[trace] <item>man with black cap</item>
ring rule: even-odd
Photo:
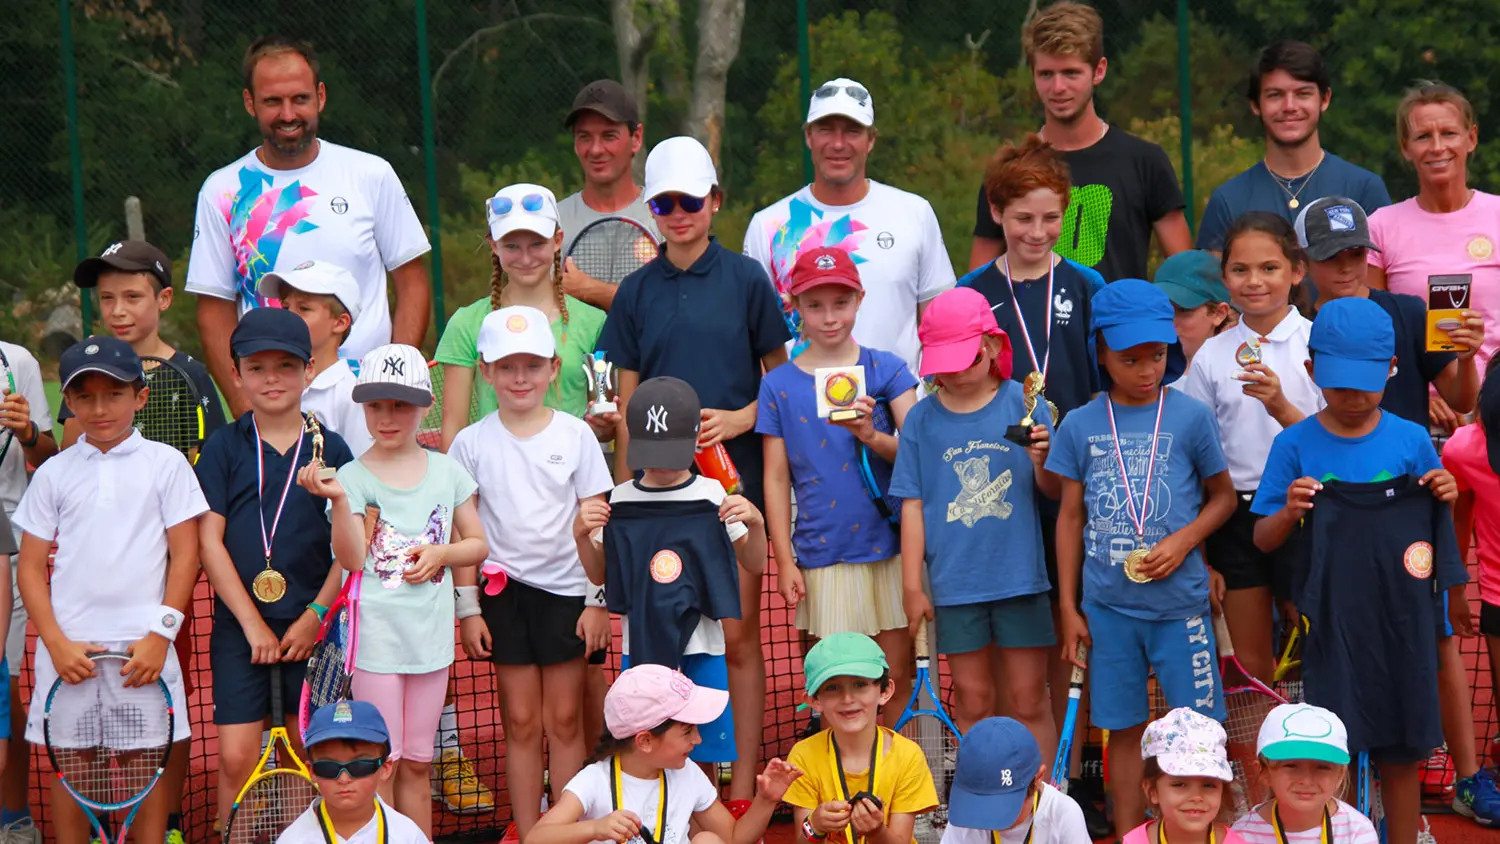
[[[642,190],[634,181],[633,161],[643,144],[643,129],[635,99],[616,80],[602,79],[589,83],[576,96],[565,123],[573,136],[574,150],[583,169],[584,188],[558,202],[560,226],[564,234],[563,254],[567,255],[576,236],[590,223],[603,217],[620,216],[639,222],[659,238],[654,217],[647,208]],[[585,275],[569,258],[564,265],[564,289],[566,293],[606,311],[612,302],[617,286]]]

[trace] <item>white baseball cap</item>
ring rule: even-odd
[[[434,400],[429,368],[427,362],[419,350],[409,345],[392,343],[380,346],[367,353],[361,361],[359,374],[351,394],[353,401],[360,403],[381,400],[395,400],[422,407],[430,407]]]
[[[559,226],[559,214],[555,196],[548,188],[528,183],[519,183],[502,188],[486,202],[486,214],[491,239],[496,241],[515,231],[530,231],[545,237],[552,237]]]
[[[1323,708],[1304,703],[1277,705],[1265,719],[1258,734],[1257,751],[1259,755],[1274,761],[1313,760],[1346,765],[1350,761],[1346,727],[1335,713]]]
[[[645,186],[644,199],[648,201],[663,194],[676,193],[699,198],[706,197],[718,183],[716,168],[711,155],[701,143],[692,137],[676,136],[658,143],[648,155],[645,166]]]
[[[284,297],[287,288],[309,294],[334,296],[349,314],[352,323],[357,321],[361,310],[360,291],[358,283],[352,274],[341,266],[325,261],[308,260],[286,271],[273,271],[262,276],[257,287],[262,296],[279,299]]]
[[[530,354],[549,359],[555,356],[556,347],[550,324],[545,314],[538,309],[527,306],[509,306],[489,313],[483,320],[477,342],[477,349],[484,363],[490,363],[515,354]]]
[[[1224,728],[1216,721],[1189,708],[1178,708],[1167,713],[1163,718],[1153,721],[1147,726],[1142,738],[1142,759],[1155,758],[1161,770],[1170,776],[1187,777],[1207,777],[1229,782],[1234,778],[1227,756],[1227,737]]]
[[[851,79],[841,77],[824,83],[815,90],[811,99],[805,124],[811,124],[826,117],[838,115],[846,117],[866,127],[873,126],[875,120],[872,96],[866,87]]]

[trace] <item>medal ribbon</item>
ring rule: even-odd
[[[1287,840],[1279,814],[1279,809],[1273,800],[1272,807],[1273,828],[1278,844],[1286,844]],[[1329,844],[1333,841],[1333,837],[1330,813],[1325,805],[1323,816],[1323,821],[1321,835],[1321,844]]]
[[[1157,833],[1157,844],[1167,844],[1167,841],[1164,830],[1164,823],[1158,820]],[[1217,844],[1216,831],[1211,823],[1209,831],[1209,844]]]
[[[666,820],[668,801],[668,789],[665,768],[659,772],[659,796],[655,831],[656,835],[664,835],[666,828]],[[622,770],[618,755],[611,756],[611,797],[613,809],[617,811],[621,809],[621,802],[624,792]],[[658,844],[651,831],[643,825],[639,836],[648,844]]]
[[[321,822],[321,831],[326,844],[335,844],[339,840],[331,818],[328,813],[325,802],[319,797],[317,805]],[[389,835],[384,806],[377,798],[375,802],[377,826],[377,841],[381,844],[389,844]]]
[[[849,788],[837,743],[834,739],[832,730],[828,730],[829,744],[834,763],[835,771],[846,802],[852,802],[852,795]],[[872,747],[870,763],[868,770],[868,792],[873,795],[876,789],[876,767],[882,736],[878,726]],[[844,829],[850,844],[854,844],[855,840],[852,824]]]
[[[1033,808],[1032,815],[1023,844],[1031,844],[1037,823],[1037,813],[1039,809],[1039,805],[1042,794],[1039,788],[1035,793],[1033,801]],[[995,830],[990,830],[991,844],[1002,844],[1000,832]]]
[[[1150,445],[1150,453],[1139,517],[1135,508],[1114,413],[1112,400],[1107,399],[1106,405],[1114,448],[1120,470],[1126,498],[1127,514],[1136,530],[1137,538],[1143,541],[1156,459],[1157,445],[1165,400],[1166,389],[1162,388],[1158,398],[1158,407]]]
[[[1049,253],[1045,318],[1045,335],[1046,349],[1040,359],[1032,342],[1026,322],[1019,305],[1007,255],[1002,257],[1002,266],[1010,290],[1012,303],[1023,340],[1031,357],[1034,371],[1040,372],[1045,382],[1050,360],[1050,336],[1053,319],[1052,315],[1055,265]]]
[[[294,483],[303,440],[303,432],[299,431],[299,436],[293,455],[286,482],[274,515],[269,531],[265,524],[263,508],[263,495],[265,488],[265,466],[264,453],[265,443],[260,438],[257,422],[252,413],[252,424],[258,445],[257,456],[258,500],[259,504],[258,513],[263,540],[263,545],[267,566],[270,566],[274,537],[291,487]]]

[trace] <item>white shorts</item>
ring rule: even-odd
[[[142,723],[138,720],[127,722],[125,728],[133,734],[150,736],[164,729],[164,714],[157,703],[160,693],[154,686],[126,688],[122,676],[107,663],[94,682],[100,692],[96,697],[76,696],[69,698],[67,706],[54,713],[53,736],[63,746],[97,746],[105,739],[125,745],[122,749],[130,749],[128,740],[113,734],[107,719],[101,736],[98,728],[91,728],[84,735],[70,735],[74,730],[70,725],[80,723],[96,723],[98,719],[87,716],[87,709],[100,706],[112,712],[139,701],[141,711],[158,720]],[[30,743],[41,744],[45,742],[44,723],[47,697],[58,676],[47,649],[39,640],[34,659],[34,696],[28,714],[25,737]],[[179,663],[174,648],[168,647],[162,676],[173,701],[173,742],[183,741],[191,737],[186,695]],[[123,651],[133,642],[100,642],[108,650]],[[143,739],[141,747],[153,746],[154,742]],[[64,725],[59,737],[58,725]]]
[[[10,676],[15,679],[20,677],[24,660],[27,631],[28,614],[21,600],[16,572],[18,556],[10,556],[12,581],[12,607],[8,637],[6,642],[5,655],[8,662]]]

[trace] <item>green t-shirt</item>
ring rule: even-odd
[[[587,381],[583,366],[592,355],[606,317],[602,310],[569,296],[565,300],[569,318],[565,331],[561,318],[550,323],[560,360],[560,373],[545,395],[544,405],[582,419],[587,409]],[[435,359],[439,364],[473,367],[478,400],[478,415],[485,416],[498,408],[496,394],[478,370],[477,338],[484,318],[492,311],[490,299],[487,297],[457,310],[449,320],[436,349]]]

